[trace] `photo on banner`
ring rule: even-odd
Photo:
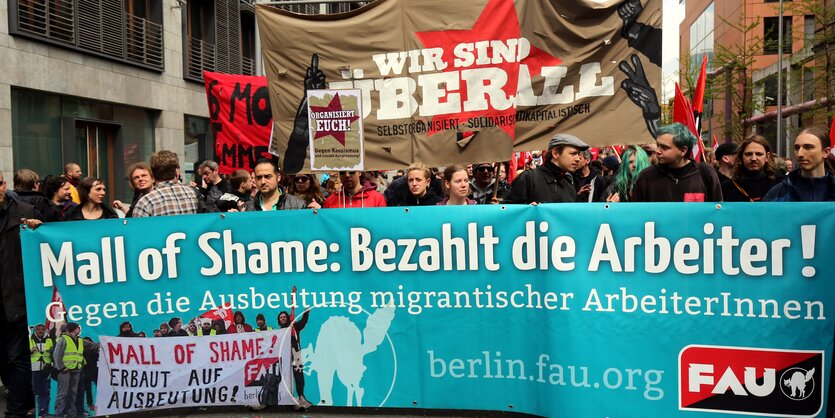
[[[204,71],[204,78],[214,142],[215,157],[221,174],[230,174],[241,169],[251,172],[259,159],[272,157],[268,151],[273,127],[273,119],[266,77],[224,74]]]
[[[751,223],[750,204],[626,204],[467,206],[253,212],[55,223],[21,231],[28,321],[33,328],[33,382],[45,412],[52,415],[96,414],[205,405],[299,405],[511,411],[546,416],[673,416],[738,414],[813,417],[826,407],[835,324],[835,265],[827,262],[828,250],[835,247],[835,209],[831,203],[794,203],[787,218],[787,204],[763,203],[757,206],[758,223]],[[304,225],[290,228],[256,228],[252,225]],[[85,403],[70,402],[82,392]]]
[[[360,90],[307,90],[307,96],[308,114],[310,119],[309,126],[311,171],[364,171],[364,165],[362,102],[362,95]]]

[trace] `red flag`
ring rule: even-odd
[[[225,305],[223,306],[217,307],[202,314],[200,317],[212,320],[223,320],[227,328],[233,323],[233,313],[230,305]]]
[[[830,145],[831,147],[835,147],[835,118],[833,118],[833,120],[829,135],[830,141]]]
[[[53,284],[53,292],[48,314],[45,324],[48,332],[55,328],[60,329],[60,325],[66,322],[65,320],[55,321],[50,320],[49,318],[58,318],[63,316],[66,311],[66,308],[63,302],[62,297],[56,286]]]
[[[695,146],[692,151],[694,160],[698,162],[701,161],[701,156],[703,153],[703,145],[695,125],[692,108],[690,103],[683,94],[677,82],[675,85],[675,93],[673,115],[673,120],[686,126],[697,139]]]
[[[254,76],[232,75],[209,72],[204,72],[204,77],[209,109],[210,120],[215,130],[215,153],[218,158],[219,170],[220,174],[230,174],[239,169],[253,170],[257,160],[271,157],[268,151],[273,123],[266,76]]]
[[[614,152],[618,159],[619,161],[621,158],[621,156],[625,147],[624,145],[614,145],[610,147]]]
[[[712,147],[714,150],[718,147],[718,143],[716,135],[714,134],[712,137]]]
[[[696,88],[694,93],[693,100],[693,109],[695,112],[700,114],[703,113],[703,109],[704,95],[706,79],[707,55],[703,55],[703,59],[699,76],[697,80]]]
[[[518,153],[513,152],[511,156],[511,159],[508,165],[508,169],[507,178],[508,183],[512,183],[517,176],[518,157]]]

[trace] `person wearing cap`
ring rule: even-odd
[[[659,164],[644,169],[638,176],[633,189],[633,202],[722,202],[721,186],[716,172],[713,168],[701,163],[695,163],[692,158],[692,151],[698,139],[682,124],[674,123],[663,127],[658,130],[656,156]]]
[[[731,180],[734,174],[734,169],[737,159],[737,154],[739,149],[739,145],[733,142],[724,143],[716,147],[714,152],[720,184]]]
[[[600,160],[602,168],[589,184],[590,188],[588,194],[588,202],[601,202],[606,201],[608,195],[606,192],[610,185],[614,182],[615,174],[620,166],[620,162],[616,156],[608,156]]]
[[[189,336],[188,332],[182,328],[183,324],[182,319],[178,317],[172,317],[168,322],[170,329],[169,333],[165,336],[172,337]]]
[[[67,323],[66,333],[57,339],[53,354],[54,367],[59,371],[58,380],[58,390],[55,407],[55,415],[73,417],[79,415],[83,411],[78,411],[76,403],[84,361],[84,343],[79,337],[81,329],[78,323]]]
[[[256,317],[256,327],[254,331],[256,332],[263,331],[269,331],[273,329],[272,327],[268,326],[267,326],[265,317],[262,313],[258,313]]]
[[[495,165],[491,163],[478,163],[472,165],[473,169],[473,178],[470,182],[470,193],[469,198],[479,204],[501,203],[509,191],[509,189],[505,183],[505,187],[499,185],[495,199],[493,196],[494,185],[497,180],[496,178]]]
[[[580,152],[588,149],[590,146],[575,136],[568,134],[557,134],[549,141],[547,150],[543,155],[543,164],[535,169],[523,171],[514,182],[509,193],[505,198],[504,203],[527,204],[569,202],[577,202],[577,195],[572,174],[579,166],[581,158]]]
[[[770,150],[770,146],[763,136],[755,134],[750,136],[739,146],[732,178],[721,183],[724,201],[754,202],[760,201],[771,188],[782,181],[783,175],[778,173]]]

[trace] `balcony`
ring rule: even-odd
[[[251,76],[256,74],[255,73],[254,60],[250,58],[244,56],[243,58],[242,56],[242,74]]]
[[[186,74],[187,78],[196,81],[203,82],[203,71],[215,71],[215,64],[216,50],[215,45],[192,37],[188,42],[187,57],[187,69]]]
[[[21,36],[90,54],[157,71],[164,71],[163,29],[161,24],[125,12],[123,2],[110,0],[10,0],[10,34]]]

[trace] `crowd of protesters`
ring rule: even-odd
[[[272,160],[260,160],[252,171],[242,170],[223,176],[214,161],[201,162],[195,171],[198,177],[184,182],[178,155],[164,150],[153,153],[149,163],[141,162],[128,167],[127,178],[134,193],[130,202],[108,201],[104,181],[91,177],[84,178],[79,164],[67,163],[63,174],[41,178],[35,171],[24,168],[15,172],[12,191],[0,172],[0,267],[3,305],[0,314],[0,335],[4,335],[2,379],[9,392],[6,416],[24,416],[34,405],[32,386],[35,350],[27,340],[19,228],[22,223],[33,229],[43,222],[92,220],[122,217],[161,216],[221,211],[232,212],[312,209],[491,204],[530,204],[570,202],[610,202],[835,201],[835,176],[828,132],[820,128],[803,129],[795,138],[793,159],[776,157],[765,138],[754,134],[740,144],[724,143],[700,156],[705,162],[695,162],[696,137],[680,123],[661,127],[654,144],[626,146],[620,154],[608,148],[593,160],[589,145],[579,138],[563,132],[554,136],[542,152],[526,153],[515,164],[479,162],[436,169],[418,163],[390,173],[350,171],[332,173],[284,175]],[[190,322],[184,330],[178,317],[174,323],[161,324],[151,335],[201,335],[254,330],[248,323],[231,329],[215,324]],[[66,395],[64,405],[75,404]],[[263,328],[263,318],[258,318],[258,328]]]

